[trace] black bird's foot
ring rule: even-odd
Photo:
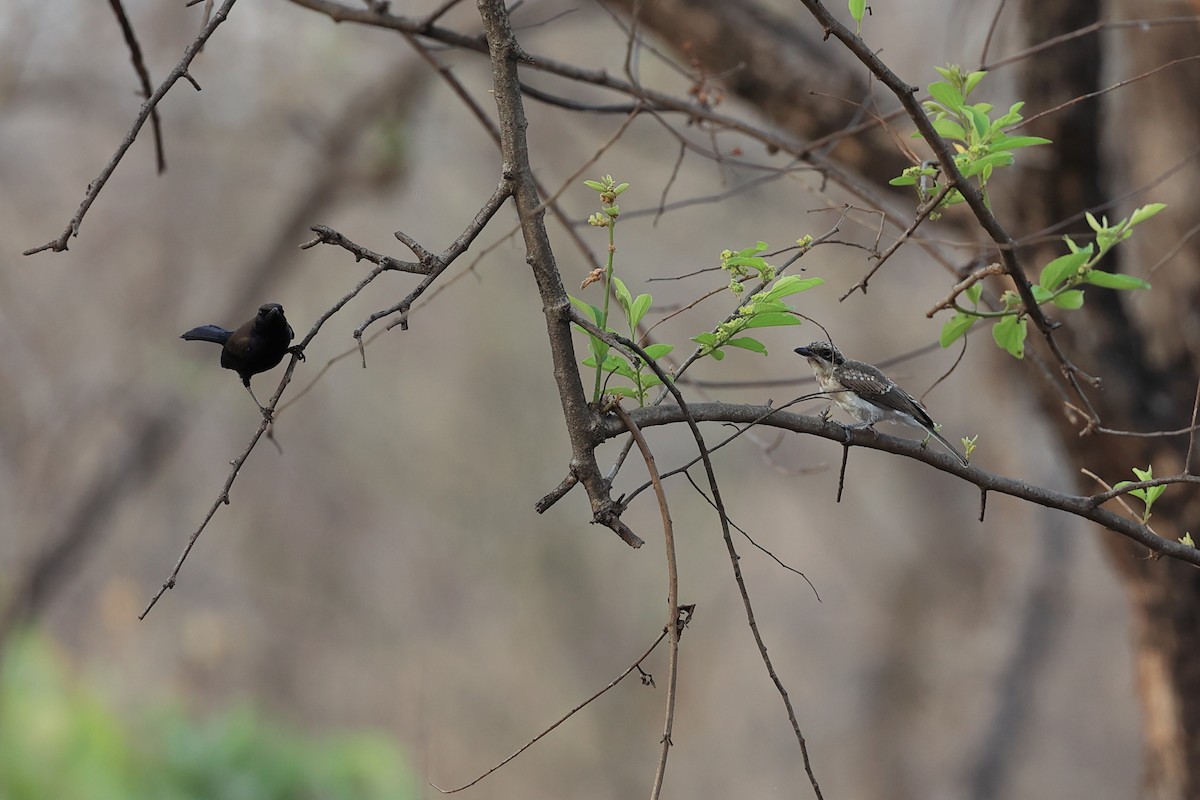
[[[287,352],[297,357],[301,361],[306,361],[306,358],[304,354],[304,345],[295,345],[288,348]]]
[[[832,413],[832,404],[824,408],[818,415],[822,422],[827,423],[830,421]]]

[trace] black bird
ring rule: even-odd
[[[206,341],[222,345],[221,366],[237,372],[247,390],[265,416],[269,412],[258,401],[250,386],[250,378],[254,375],[271,369],[278,365],[286,354],[291,353],[304,360],[301,346],[288,346],[295,335],[286,319],[281,305],[274,303],[261,305],[255,318],[232,331],[216,325],[205,325],[194,328],[182,334],[180,338],[191,341]]]

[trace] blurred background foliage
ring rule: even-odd
[[[418,796],[394,742],[382,734],[307,734],[271,719],[251,704],[232,705],[204,714],[189,713],[173,703],[141,703],[119,710],[101,696],[86,674],[79,674],[54,644],[38,633],[27,633],[11,642],[0,668],[0,796],[8,800],[43,800],[50,798],[101,800],[394,800]]]

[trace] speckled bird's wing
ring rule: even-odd
[[[913,417],[917,422],[932,429],[934,424],[928,413],[919,402],[875,367],[861,362],[847,362],[838,369],[838,378],[845,387],[883,408]]]

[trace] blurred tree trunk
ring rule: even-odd
[[[1002,221],[1018,240],[1097,207],[1113,220],[1152,200],[1169,203],[1169,211],[1116,250],[1107,268],[1149,277],[1155,287],[1149,294],[1090,290],[1083,315],[1073,314],[1057,334],[1065,352],[1083,369],[1104,379],[1103,389],[1091,394],[1106,428],[1146,431],[1187,427],[1196,395],[1200,339],[1200,237],[1190,231],[1200,218],[1198,150],[1200,63],[1178,62],[1131,86],[1081,102],[1036,121],[1021,133],[1050,137],[1055,143],[1027,161],[1042,161],[1007,179],[1019,202],[999,204]],[[820,42],[820,30],[794,14],[785,19],[749,0],[618,0],[627,11],[638,9],[639,23],[715,76],[729,71],[725,88],[758,108],[764,117],[801,139],[813,139],[855,123],[849,103],[828,101],[830,95],[859,102],[869,96],[860,69],[848,70],[838,45]],[[1200,570],[1171,560],[1154,561],[1122,537],[1105,535],[1101,538],[1132,605],[1138,688],[1144,712],[1145,797],[1166,800],[1200,797]],[[1137,27],[1081,36],[1016,65],[1018,91],[1029,115],[1200,51],[1200,25],[1181,24],[1142,29]],[[1060,394],[1025,370],[1021,376],[1041,393],[1042,406],[1072,464],[1084,466],[1111,481],[1132,479],[1131,467],[1153,464],[1159,476],[1182,471],[1190,438],[1079,437],[1079,424],[1067,418]],[[1104,19],[1183,16],[1200,13],[1200,0],[1166,0],[1153,6],[1110,0],[1024,0],[1016,10],[1031,45]],[[898,173],[896,147],[882,135],[873,135],[840,145],[831,153],[879,184]],[[1155,506],[1153,525],[1162,536],[1180,537],[1200,515],[1200,496],[1187,488],[1169,489]],[[1021,253],[1031,271],[1064,251],[1058,239]],[[1107,207],[1177,166],[1183,175]],[[1082,219],[1052,232],[1089,236]],[[1176,246],[1179,250],[1152,275],[1148,272]],[[1081,491],[1100,491],[1089,483]]]
[[[1168,202],[1168,213],[1113,253],[1122,269],[1152,280],[1154,290],[1137,297],[1121,292],[1089,292],[1084,322],[1064,325],[1060,340],[1084,370],[1104,377],[1104,389],[1093,397],[1105,427],[1142,431],[1183,428],[1188,424],[1197,390],[1200,324],[1196,311],[1200,284],[1200,246],[1187,233],[1200,217],[1200,199],[1195,193],[1167,187],[1196,187],[1200,174],[1196,159],[1200,106],[1190,99],[1200,85],[1200,64],[1185,61],[1096,101],[1082,102],[1037,121],[1028,132],[1054,139],[1053,162],[1023,175],[1015,229],[1031,234],[1088,208],[1104,207],[1110,218],[1124,217],[1135,207],[1151,201]],[[1145,798],[1200,798],[1200,570],[1169,560],[1154,561],[1122,537],[1106,536],[1101,539],[1129,597],[1135,622],[1135,667],[1144,716]],[[1047,108],[1200,52],[1200,25],[1119,29],[1075,40],[1067,46],[1046,51],[1022,67],[1018,95],[1033,109]],[[1190,438],[1079,437],[1056,400],[1043,391],[1043,403],[1072,461],[1114,481],[1131,477],[1130,467],[1152,464],[1157,475],[1183,471]],[[1021,13],[1028,30],[1044,40],[1105,19],[1137,18],[1149,14],[1146,6],[1112,1],[1102,5],[1087,0],[1024,0]],[[1200,511],[1196,492],[1178,488],[1166,492],[1155,507],[1153,524],[1161,536],[1181,537]],[[1153,17],[1186,16],[1194,11],[1188,1],[1155,3]],[[1168,186],[1151,188],[1127,200],[1117,200],[1150,184],[1180,162],[1183,170]],[[1029,253],[1029,264],[1040,264],[1063,252],[1057,243]],[[1181,241],[1184,247],[1152,275],[1148,272]],[[1089,230],[1082,221],[1060,232],[1072,234]]]

